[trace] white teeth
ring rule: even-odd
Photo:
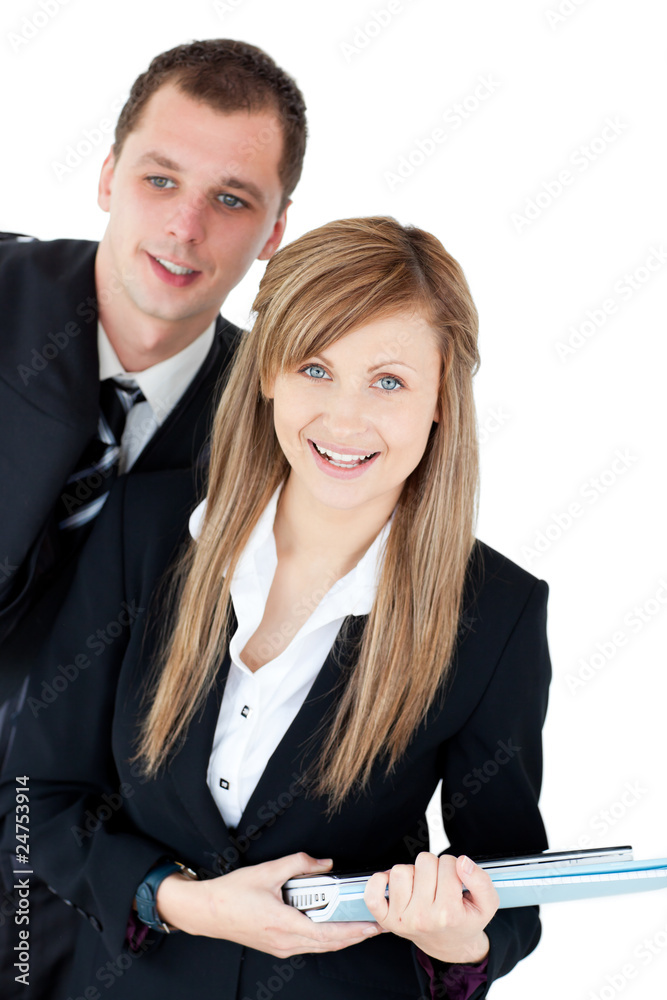
[[[171,273],[178,275],[190,274],[193,273],[193,269],[182,267],[164,259],[156,257],[156,260]]]
[[[365,455],[353,456],[340,454],[324,448],[313,442],[316,449],[319,453],[328,457],[331,463],[339,467],[349,468],[358,464],[362,461],[369,458],[376,453],[372,452]]]

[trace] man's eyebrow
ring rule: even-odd
[[[266,202],[266,198],[262,190],[250,181],[244,180],[234,176],[223,175],[216,183],[215,187],[245,191],[263,206]],[[137,162],[138,167],[148,163],[153,163],[168,170],[179,172],[183,169],[180,165],[163,154],[156,151],[148,151]]]
[[[252,182],[234,177],[224,176],[218,182],[218,186],[221,188],[225,187],[245,191],[263,206],[266,202],[266,198],[264,192]]]
[[[142,155],[137,162],[137,167],[147,163],[154,163],[169,170],[178,171],[182,169],[178,164],[159,152],[155,151],[151,151]]]

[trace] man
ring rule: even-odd
[[[135,83],[117,124],[114,144],[102,168],[97,201],[110,217],[102,242],[6,240],[0,241],[0,504],[0,702],[0,761],[20,702],[19,688],[30,663],[33,647],[51,625],[81,547],[118,474],[189,468],[201,478],[206,459],[202,454],[224,374],[240,331],[218,314],[222,303],[255,259],[268,260],[282,241],[290,198],[300,176],[306,140],[305,105],[296,84],[263,51],[239,41],[209,40],[180,46],[157,57]],[[68,946],[66,908],[57,901],[52,944],[61,957]],[[36,978],[50,971],[42,945],[27,996],[46,996]],[[3,948],[6,964],[2,996],[13,995],[12,949]],[[0,927],[13,927],[4,896]],[[48,995],[58,996],[54,965]],[[33,885],[33,910],[42,904]]]
[[[89,478],[79,474],[92,464],[87,449],[100,427],[100,383],[119,375],[124,409],[142,392],[135,412],[129,414],[120,453],[120,472],[191,466],[205,439],[215,398],[215,383],[229,360],[238,331],[218,315],[221,304],[255,259],[268,259],[281,242],[290,195],[299,179],[305,144],[305,104],[295,84],[260,50],[236,41],[207,41],[181,46],[154,59],[148,71],[138,78],[120,115],[114,145],[101,170],[98,202],[111,216],[100,246],[80,241],[0,242],[0,412],[0,482],[3,516],[0,526],[0,641],[10,633],[44,584],[57,578],[86,535],[92,511],[83,509],[93,499],[97,513],[117,468],[97,461]]]

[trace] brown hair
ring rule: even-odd
[[[307,135],[304,99],[294,80],[286,73],[261,49],[238,40],[209,39],[178,46],[155,57],[147,70],[136,79],[118,120],[115,133],[114,156],[119,158],[127,135],[136,128],[149,98],[165,83],[174,83],[187,95],[225,113],[240,111],[255,112],[271,109],[277,113],[283,133],[283,148],[278,173],[283,187],[282,212],[301,175]]]
[[[274,434],[272,401],[264,394],[274,375],[293,368],[374,317],[417,311],[435,331],[441,351],[440,421],[434,424],[423,457],[404,485],[393,519],[375,601],[366,624],[355,664],[346,678],[334,714],[323,722],[323,750],[314,780],[316,791],[329,797],[329,809],[336,809],[349,792],[364,788],[374,764],[381,760],[389,771],[403,753],[444,683],[455,646],[467,563],[473,546],[478,492],[478,448],[471,378],[478,366],[476,310],[460,266],[432,234],[382,217],[336,221],[302,236],[270,259],[254,304],[256,322],[242,343],[215,418],[207,508],[199,540],[191,543],[176,578],[177,613],[150,694],[152,703],[143,724],[138,753],[148,774],[154,774],[184,736],[189,723],[211,689],[228,640],[231,577],[249,537],[274,490],[286,479],[290,469]]]

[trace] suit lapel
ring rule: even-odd
[[[273,823],[285,810],[286,804],[304,793],[302,779],[318,756],[322,740],[322,725],[338,700],[342,681],[347,671],[351,667],[366,620],[366,615],[347,619],[315,680],[307,698],[269,760],[242,815],[238,828],[242,832],[253,826],[259,830],[268,823]]]
[[[317,757],[321,743],[319,731],[323,720],[336,702],[341,678],[349,667],[366,620],[364,616],[349,619],[350,627],[344,639],[339,636],[323,664],[303,705],[269,760],[235,830],[227,827],[212,796],[206,780],[210,755],[222,697],[229,670],[229,657],[227,653],[219,672],[214,690],[208,698],[202,714],[196,717],[188,731],[187,740],[170,765],[169,774],[181,801],[205,837],[218,854],[223,854],[226,847],[233,846],[232,836],[238,832],[242,834],[253,826],[257,830],[276,821],[285,810],[286,803],[303,794],[300,778]]]
[[[228,842],[229,832],[213,798],[207,783],[208,765],[222,697],[229,669],[229,656],[226,655],[218,673],[214,688],[206,701],[203,711],[196,715],[189,727],[184,745],[172,760],[167,775],[172,779],[177,793],[187,812],[195,821],[198,828],[216,851],[220,852]]]

